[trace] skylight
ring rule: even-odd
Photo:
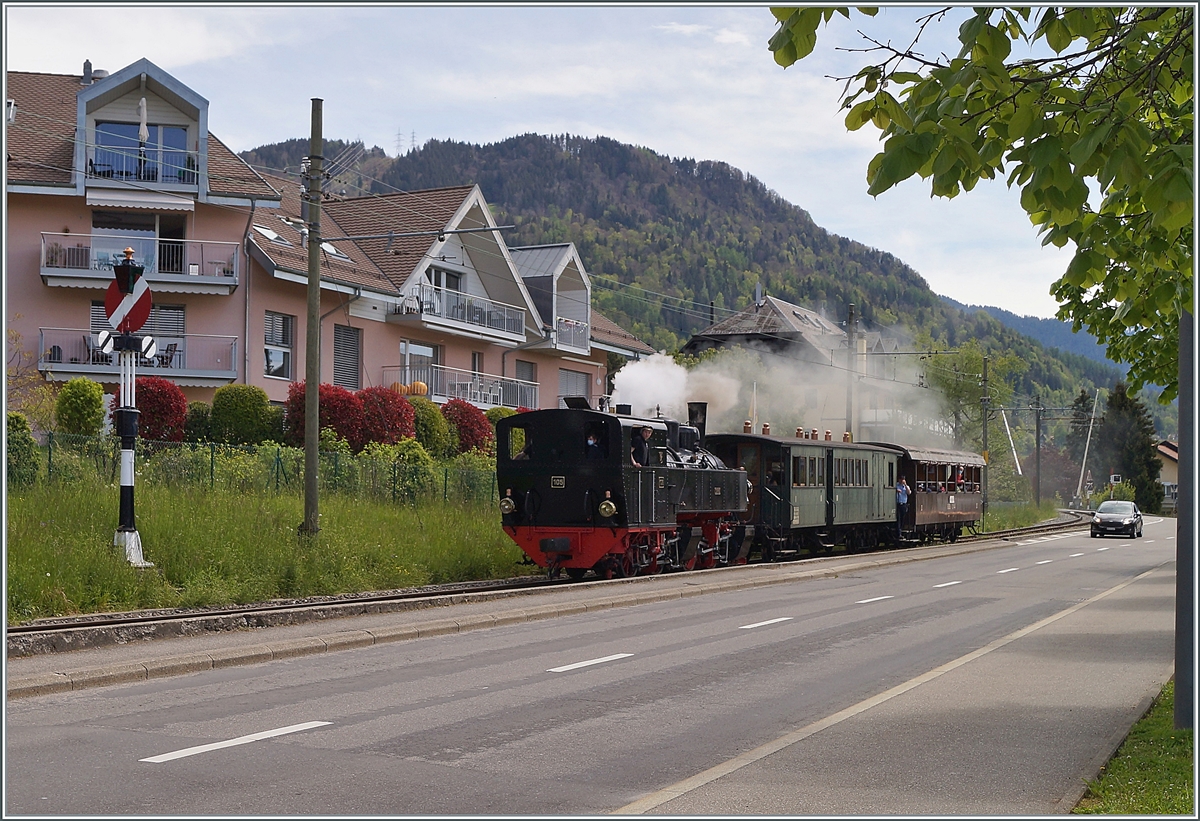
[[[348,255],[344,253],[328,242],[322,242],[321,245],[322,250],[331,255],[340,259],[350,259]]]
[[[253,229],[262,236],[274,243],[291,246],[290,243],[276,232],[269,228],[254,223]]]

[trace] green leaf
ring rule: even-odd
[[[1069,154],[1071,162],[1076,166],[1081,166],[1089,160],[1097,148],[1107,137],[1111,129],[1111,124],[1104,124],[1083,133],[1071,148]]]
[[[1010,140],[1014,141],[1024,137],[1032,124],[1034,116],[1034,109],[1028,105],[1019,105],[1014,112],[1009,121],[1008,126],[1008,135]]]
[[[1056,54],[1061,54],[1070,44],[1072,40],[1072,36],[1068,27],[1060,18],[1056,18],[1049,25],[1046,30],[1045,35],[1047,44],[1054,50]]]

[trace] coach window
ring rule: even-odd
[[[768,471],[766,480],[769,485],[778,487],[783,484],[783,461],[779,458],[772,458],[768,463]]]
[[[887,482],[887,487],[893,487],[895,483],[895,463],[888,461]]]
[[[527,429],[523,426],[513,426],[508,429],[508,438],[507,447],[502,450],[512,460],[529,460],[533,450],[531,441],[527,434]]]
[[[609,453],[608,446],[608,427],[604,421],[598,420],[586,423],[585,438],[583,445],[585,458],[608,458]],[[598,451],[593,452],[592,447],[587,443],[594,438]]]

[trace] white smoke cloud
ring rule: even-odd
[[[766,423],[774,435],[794,436],[798,427],[809,433],[814,428],[823,439],[827,429],[838,442],[846,429],[845,408],[849,380],[846,366],[815,363],[751,348],[729,349],[689,370],[675,363],[671,357],[661,354],[626,364],[614,377],[613,403],[629,404],[635,416],[661,415],[686,420],[688,401],[708,402],[707,432],[741,432],[757,406],[758,433]],[[952,446],[948,439],[930,429],[932,423],[945,423],[944,401],[937,390],[917,386],[916,364],[911,357],[888,357],[874,378],[857,376],[854,381],[854,411],[858,441],[898,441],[906,445]]]

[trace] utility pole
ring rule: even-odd
[[[855,440],[853,433],[853,418],[854,388],[856,364],[856,341],[854,303],[849,303],[848,308],[847,331],[847,384],[846,407],[846,431],[851,433],[851,439]]]
[[[1031,408],[1034,410],[1035,418],[1035,481],[1034,485],[1035,503],[1040,509],[1041,497],[1040,484],[1042,432],[1042,413],[1043,409],[1040,403],[1040,397],[1035,395]]]
[[[308,271],[307,294],[304,469],[304,519],[300,527],[300,534],[315,536],[319,530],[318,493],[319,447],[320,325],[320,206],[322,194],[322,98],[312,98],[310,150],[308,174]]]
[[[989,393],[988,378],[988,358],[985,354],[983,358],[981,403],[982,409],[982,444],[984,464],[982,471],[982,523],[986,529],[986,519],[988,508],[988,479],[990,456],[988,442],[988,427],[991,410],[990,405],[991,398]]]
[[[1195,518],[1194,389],[1194,320],[1192,311],[1185,309],[1180,316],[1179,361],[1179,487],[1176,541],[1175,693],[1174,726],[1178,729],[1194,729],[1195,644]]]

